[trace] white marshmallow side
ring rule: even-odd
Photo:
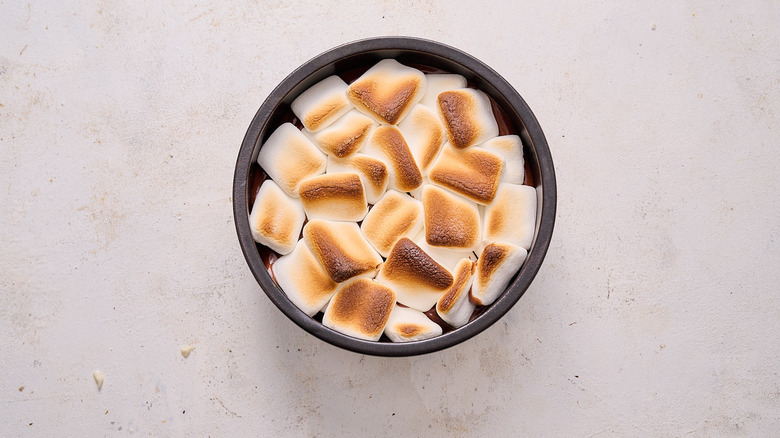
[[[328,159],[303,133],[290,123],[284,123],[277,128],[268,138],[259,151],[257,161],[269,177],[275,181],[284,192],[293,197],[298,197],[298,186],[304,179],[324,173]]]
[[[437,324],[431,320],[423,313],[417,310],[396,305],[391,313],[387,324],[384,329],[384,333],[392,342],[407,342],[418,341],[432,338],[442,334],[442,328]]]
[[[469,293],[473,282],[475,266],[472,260],[466,259],[462,259],[455,268],[453,272],[454,281],[452,287],[441,297],[437,303],[436,310],[441,319],[450,325],[455,328],[461,327],[467,323],[473,313],[475,306],[469,299]]]
[[[250,230],[255,241],[282,255],[290,253],[294,248],[298,240],[305,218],[305,213],[300,200],[290,197],[273,181],[268,179],[263,182],[258,192],[249,217]]]
[[[303,240],[300,240],[290,254],[281,257],[274,262],[271,268],[277,283],[293,304],[309,316],[313,316],[325,306],[338,288],[338,283],[332,281],[327,272]]]
[[[467,84],[466,78],[457,74],[426,74],[425,76],[427,80],[427,89],[419,103],[427,106],[432,109],[436,110],[437,106],[437,98],[439,93],[446,91],[463,88],[466,88]]]
[[[423,229],[423,210],[422,203],[408,195],[391,189],[373,207],[366,216],[361,225],[361,231],[364,236],[379,253],[386,258],[397,241],[403,237],[412,238]]]
[[[423,105],[417,104],[404,120],[397,125],[403,135],[423,176],[427,174],[428,169],[436,158],[447,138],[447,134],[441,121],[435,110]]]
[[[478,261],[472,286],[470,298],[475,305],[488,305],[493,303],[505,290],[511,280],[523,264],[527,256],[527,252],[524,248],[504,243],[491,243],[485,247]]]
[[[488,140],[477,147],[482,148],[499,156],[504,162],[503,170],[501,177],[501,182],[522,185],[525,177],[523,147],[522,142],[519,136],[515,135],[505,135]]]
[[[483,227],[483,244],[499,241],[509,243],[529,250],[533,241],[535,229],[537,208],[537,197],[535,188],[530,186],[501,183],[499,187],[494,201],[489,205],[485,207]]]
[[[291,103],[291,109],[307,130],[315,132],[327,127],[353,108],[346,96],[347,85],[338,75],[328,77],[307,89]]]

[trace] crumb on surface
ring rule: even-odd
[[[104,378],[103,374],[99,371],[94,371],[93,376],[98,388],[98,390],[101,390],[104,382]]]
[[[192,345],[186,345],[188,346],[183,346],[181,349],[181,354],[184,358],[188,358],[188,357],[195,347]]]

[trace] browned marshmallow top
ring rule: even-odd
[[[343,284],[330,301],[323,318],[323,323],[327,326],[352,336],[376,341],[381,335],[395,305],[396,297],[392,289],[371,279],[365,278],[357,278]]]
[[[375,129],[370,136],[366,152],[371,155],[383,158],[391,170],[391,187],[403,192],[414,190],[422,184],[422,176],[409,147],[399,129],[394,126],[383,125]]]
[[[458,150],[445,145],[429,172],[428,177],[432,182],[447,188],[475,202],[482,204],[488,204],[495,198],[504,164],[500,157],[483,149],[477,148],[472,148],[465,150]]]
[[[477,263],[479,267],[479,275],[476,281],[484,284],[491,278],[496,269],[500,266],[510,253],[510,248],[505,245],[493,243],[486,246],[481,255]]]
[[[498,128],[497,123],[493,115],[489,99],[483,92],[473,89],[466,88],[457,90],[445,91],[439,94],[437,100],[439,113],[445,125],[450,143],[456,148],[463,149],[483,142],[488,139],[498,135]]]
[[[370,132],[376,124],[372,119],[354,110],[352,110],[339,119],[332,125],[318,132],[309,133],[310,137],[324,153],[340,158],[348,157],[358,151],[364,144]]]
[[[479,242],[481,234],[479,212],[476,204],[438,187],[429,185],[424,188],[422,198],[425,219],[424,224],[426,242],[433,246],[446,247],[456,249],[474,249]]]
[[[418,166],[424,173],[431,165],[439,153],[443,144],[446,140],[446,133],[441,121],[435,111],[423,105],[417,104],[410,113],[398,126],[407,142]]]
[[[374,117],[380,122],[393,125],[399,122],[421,97],[425,90],[426,80],[424,75],[418,70],[403,65],[392,59],[386,59],[379,62],[349,86],[347,92],[347,98],[360,110]]]
[[[452,274],[446,269],[440,265],[408,238],[402,238],[396,243],[382,268],[383,277],[391,278],[394,283],[421,284],[431,288],[444,291],[452,284],[453,280]]]
[[[304,226],[303,235],[306,242],[325,268],[333,281],[340,283],[350,278],[360,275],[374,276],[382,262],[380,255],[372,248],[362,235],[356,223],[352,222],[335,222],[315,219],[310,221]]]
[[[367,213],[367,203],[362,183],[357,173],[344,172],[342,173],[333,173],[316,176],[305,180],[299,185],[299,195],[304,208],[309,219],[319,219],[354,221],[361,220]]]
[[[422,228],[423,214],[422,204],[417,200],[407,195],[394,190],[389,190],[371,210],[362,223],[361,230],[367,239],[382,256],[388,255],[396,241],[402,237],[413,237]]]

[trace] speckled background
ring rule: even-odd
[[[780,143],[780,8],[776,1],[572,2],[312,2],[0,1],[0,436],[488,436],[772,436],[780,431]],[[357,355],[322,343],[287,320],[262,293],[242,258],[232,221],[231,188],[235,159],[246,127],[268,93],[295,67],[337,44],[375,35],[417,35],[455,46],[487,62],[517,88],[535,112],[549,140],[558,175],[558,219],[548,257],[532,287],[503,320],[467,343],[423,357],[391,359]],[[99,392],[91,374],[97,369],[106,377]],[[183,345],[196,346],[188,359],[179,354]]]

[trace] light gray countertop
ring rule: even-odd
[[[780,130],[780,9],[774,1],[649,3],[624,1],[580,2],[542,2],[164,2],[0,2],[0,435],[5,436],[516,436],[770,436],[780,431]],[[519,91],[539,118],[554,157],[558,181],[558,214],[552,245],[534,284],[506,317],[479,336],[450,349],[420,357],[392,359],[358,355],[325,344],[288,321],[263,294],[243,259],[234,230],[231,202],[233,169],[241,140],[254,113],[276,84],[301,63],[338,44],[376,35],[422,36],[457,47],[491,65]],[[105,376],[99,391],[92,376],[97,369]],[[185,360],[179,350],[187,344],[196,347]]]

